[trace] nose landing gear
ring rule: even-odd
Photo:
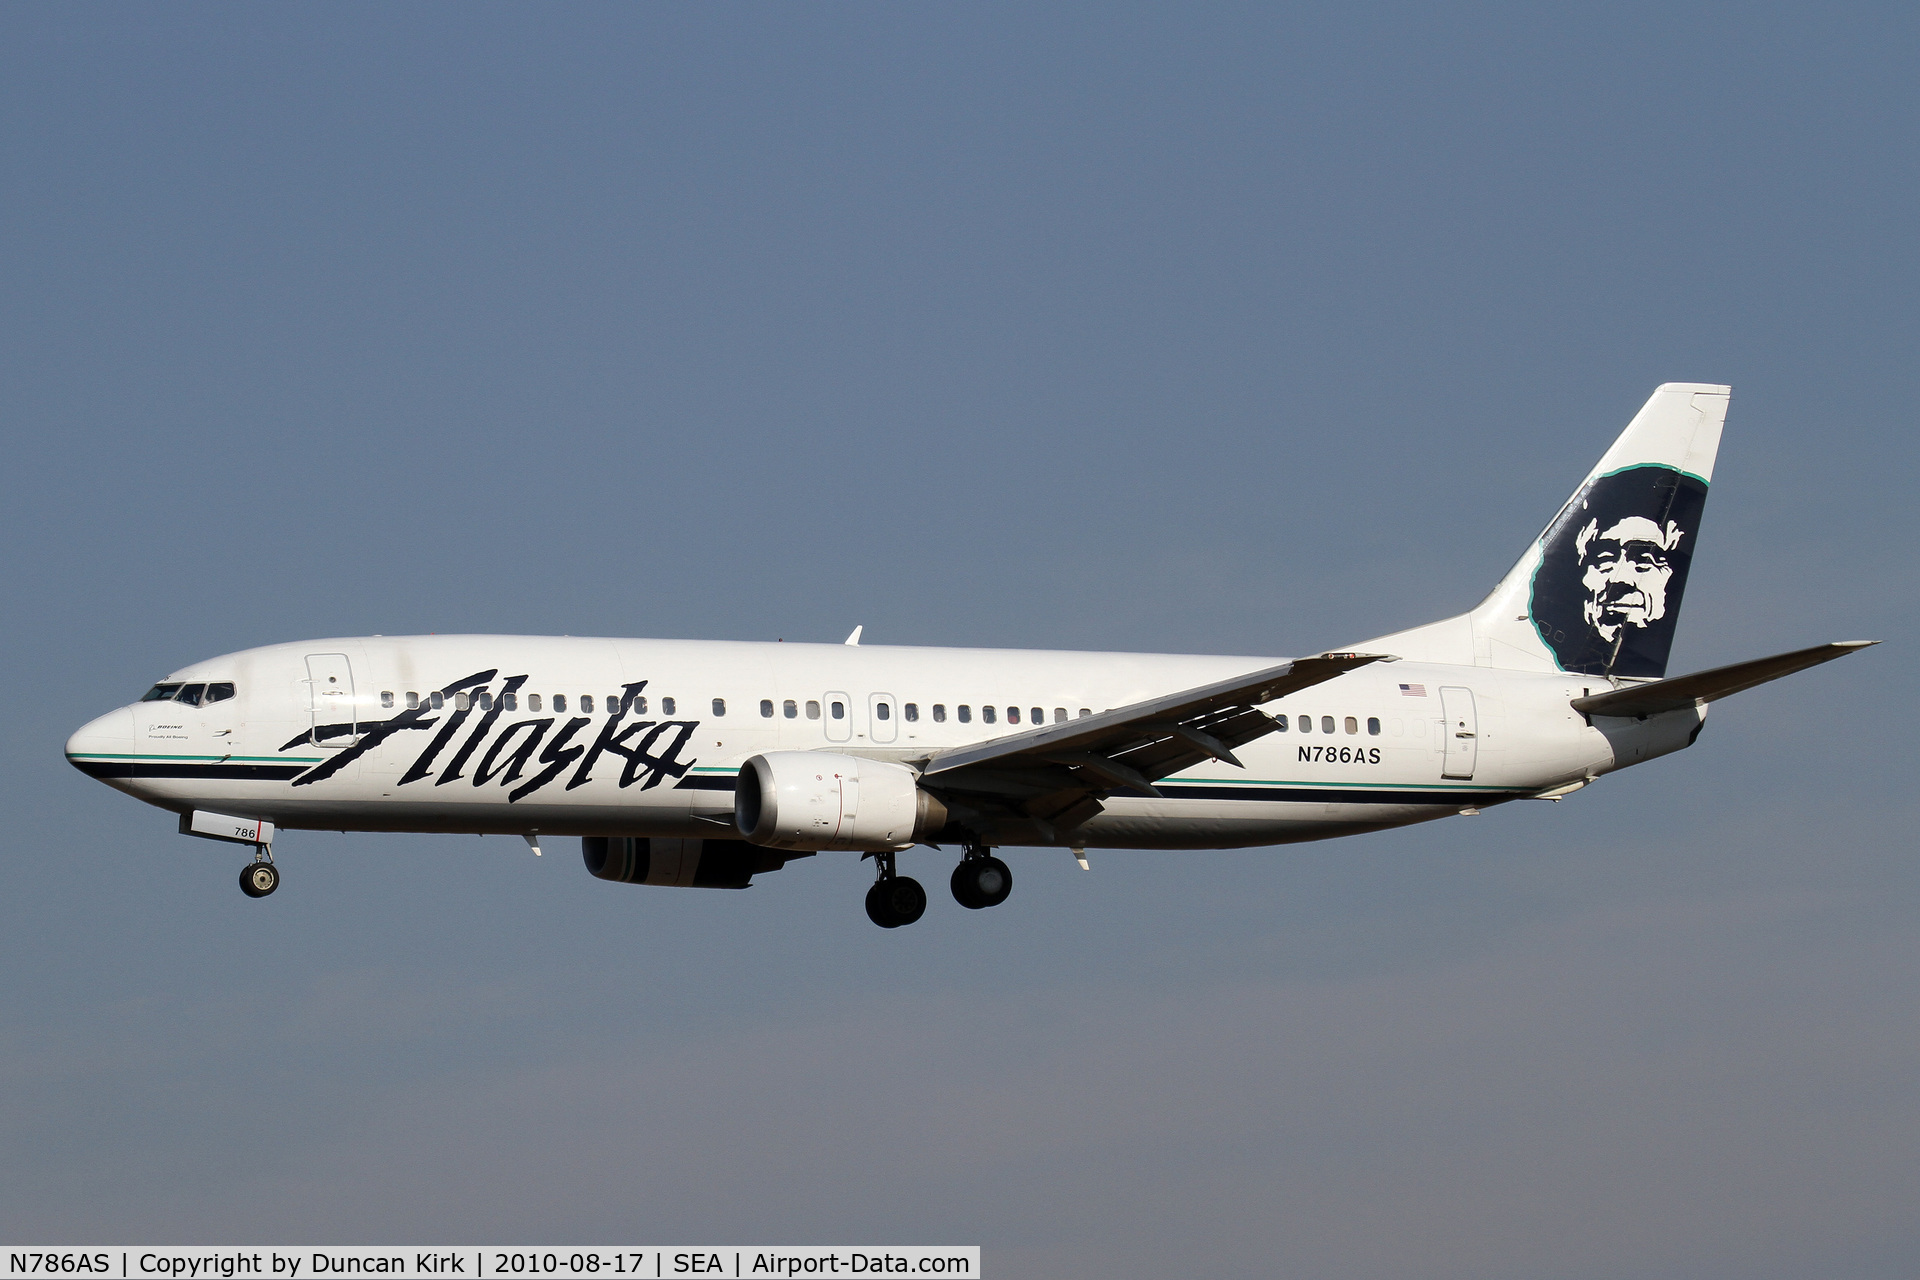
[[[998,905],[1010,895],[1012,884],[1010,869],[1004,862],[992,855],[986,845],[967,846],[965,858],[953,870],[950,885],[955,900],[964,907],[976,910]]]
[[[897,875],[894,852],[875,853],[878,875],[875,883],[866,895],[865,906],[870,919],[878,926],[890,929],[913,923],[924,914],[927,898],[924,888],[914,878]]]
[[[266,846],[257,846],[255,860],[242,869],[239,879],[240,887],[243,893],[252,898],[261,898],[273,893],[278,886],[279,878],[277,869]]]

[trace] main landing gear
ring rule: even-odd
[[[916,922],[923,915],[928,901],[925,890],[917,880],[897,874],[896,853],[890,852],[868,854],[877,861],[877,879],[864,900],[868,916],[878,926],[890,929]],[[954,869],[950,883],[954,899],[965,908],[976,910],[998,905],[1009,897],[1012,886],[1011,870],[984,845],[968,845],[963,860]]]
[[[924,888],[914,878],[897,875],[894,852],[875,853],[878,875],[865,900],[866,911],[872,921],[882,928],[895,928],[916,922],[924,913],[928,900]]]
[[[950,884],[953,897],[963,907],[976,910],[994,906],[1004,902],[1011,892],[1012,883],[1010,869],[984,845],[971,845],[966,848],[965,858],[954,868]]]
[[[243,893],[252,898],[261,898],[273,893],[278,886],[280,877],[267,846],[256,846],[255,860],[242,869],[239,879],[240,887]]]

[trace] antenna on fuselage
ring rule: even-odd
[[[860,642],[863,629],[863,624],[856,626],[844,642],[845,645],[852,646],[858,646]]]

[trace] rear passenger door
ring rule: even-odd
[[[1449,779],[1470,780],[1474,775],[1477,759],[1477,714],[1472,691],[1464,687],[1441,687],[1440,692],[1445,720],[1443,735],[1445,752],[1442,776]]]

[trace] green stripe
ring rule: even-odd
[[[245,762],[290,763],[319,763],[324,757],[290,757],[280,756],[268,757],[155,754],[150,753],[67,753],[69,759],[138,760],[201,761],[216,762],[238,761]]]
[[[1650,467],[1668,470],[1696,481],[1704,487],[1710,488],[1711,482],[1703,477],[1664,463],[1650,462],[1639,462],[1626,465],[1593,477],[1593,480],[1610,477],[1632,470]]]

